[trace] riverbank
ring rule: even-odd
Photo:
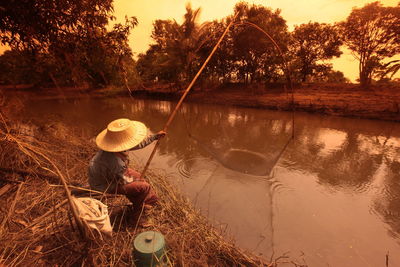
[[[290,91],[282,88],[248,87],[233,85],[222,87],[215,90],[195,90],[188,95],[188,101],[254,108],[289,111],[298,111],[338,116],[394,121],[400,122],[400,84],[388,84],[374,85],[369,89],[362,89],[356,84],[303,84],[294,87],[293,99]],[[145,92],[137,92],[138,96],[142,95],[160,99],[178,99],[182,93],[178,95],[167,92],[149,90]]]
[[[362,89],[356,84],[306,84],[294,86],[293,105],[291,92],[280,87],[250,86],[245,86],[237,84],[231,84],[208,90],[193,88],[185,101],[255,108],[289,111],[295,110],[305,112],[339,116],[392,121],[400,122],[400,83],[372,85],[370,89]],[[168,87],[150,87],[145,90],[130,90],[119,88],[106,88],[97,90],[77,89],[72,88],[60,91],[53,88],[45,90],[20,90],[16,91],[11,89],[3,90],[6,94],[13,93],[39,98],[113,97],[130,95],[135,98],[147,98],[177,101],[184,91],[177,92]]]
[[[86,171],[89,160],[96,150],[94,142],[89,142],[79,135],[79,129],[73,129],[60,122],[53,122],[47,125],[37,125],[13,119],[9,112],[14,113],[14,106],[3,106],[0,127],[0,144],[2,148],[0,155],[0,172],[2,176],[0,183],[0,264],[8,266],[132,266],[135,259],[132,255],[132,243],[138,233],[150,230],[161,232],[165,237],[168,250],[168,266],[276,266],[288,260],[286,257],[280,257],[270,263],[235,246],[234,241],[227,237],[221,229],[216,229],[168,181],[165,172],[149,170],[146,176],[159,196],[159,203],[146,218],[146,228],[130,223],[128,201],[122,196],[103,198],[102,201],[107,204],[113,228],[113,234],[111,238],[93,240],[81,237],[75,224],[66,200],[65,190],[61,185],[57,168],[70,186],[81,188],[87,185]]]
[[[51,120],[42,125],[34,118],[22,118],[17,115],[25,108],[24,101],[18,98],[0,100],[0,175],[0,265],[11,266],[132,266],[135,259],[132,255],[132,242],[139,232],[151,230],[161,232],[165,237],[168,250],[168,266],[281,266],[293,261],[284,255],[275,255],[270,259],[261,258],[251,252],[239,248],[223,226],[214,227],[168,180],[175,178],[161,170],[148,170],[146,177],[160,197],[159,205],[147,216],[145,228],[132,223],[128,218],[130,214],[129,203],[124,196],[103,198],[103,202],[107,205],[113,228],[113,237],[102,240],[90,240],[82,238],[72,216],[57,168],[71,189],[81,188],[87,186],[86,166],[96,150],[94,140],[88,140],[79,127],[68,126],[59,120]],[[142,165],[132,160],[132,168],[142,169]]]
[[[255,92],[251,90],[240,90],[240,88],[227,88],[223,90],[208,92],[196,92],[189,98],[193,101],[239,106],[243,107],[260,108],[289,111],[293,110],[337,116],[394,121],[400,121],[400,85],[387,85],[373,86],[368,90],[362,89],[356,84],[308,84],[295,87],[293,96],[294,110],[292,103],[292,93],[281,89],[265,89],[260,92]]]

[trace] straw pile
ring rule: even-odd
[[[11,124],[5,115],[1,115],[0,132],[0,210],[0,265],[15,266],[132,266],[134,261],[132,257],[132,242],[136,234],[144,230],[137,226],[128,224],[125,219],[130,210],[126,206],[129,202],[122,196],[109,198],[104,201],[109,207],[114,231],[113,237],[95,241],[86,239],[81,237],[72,217],[66,198],[65,190],[61,185],[57,169],[61,172],[69,185],[81,187],[87,184],[86,170],[88,161],[96,150],[94,144],[79,136],[78,132],[68,128],[58,122],[41,128],[28,124],[15,123]],[[180,195],[168,181],[164,175],[149,171],[147,176],[160,197],[160,203],[148,216],[148,226],[145,230],[155,230],[164,234],[168,248],[168,266],[277,266],[282,262],[297,264],[282,256],[269,263],[237,248],[231,242],[225,241],[222,237],[199,212],[192,207],[187,199]]]

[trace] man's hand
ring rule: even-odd
[[[162,130],[157,133],[158,139],[159,139],[165,136],[166,134],[166,132]]]

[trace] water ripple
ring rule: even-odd
[[[204,172],[209,172],[210,169],[214,169],[210,166],[210,162],[213,166],[217,163],[212,160],[207,158],[201,157],[193,157],[195,158],[186,159],[182,159],[178,161],[175,163],[175,167],[180,175],[185,178],[189,179],[193,179],[196,175],[200,175]]]
[[[175,166],[178,171],[179,174],[185,178],[191,178],[191,172],[189,168],[187,167],[186,160],[178,160],[180,161],[176,162]]]

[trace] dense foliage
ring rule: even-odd
[[[326,24],[313,23],[309,23],[296,26],[293,32],[293,45],[294,59],[298,77],[302,82],[306,82],[308,77],[312,77],[317,80],[321,76],[327,77],[332,71],[331,65],[325,63],[320,63],[321,61],[335,57],[339,57],[342,53],[339,48],[342,43],[336,30],[333,26]]]
[[[320,62],[340,56],[340,47],[342,43],[336,27],[328,24],[310,23],[297,26],[293,32],[289,32],[285,21],[278,10],[273,10],[264,6],[239,2],[234,9],[234,14],[238,14],[234,25],[221,44],[200,78],[201,87],[214,86],[222,83],[235,82],[246,83],[284,83],[289,70],[296,82],[322,81],[337,82],[347,82],[342,72],[333,71],[331,65]],[[189,82],[211,51],[226,27],[234,18],[233,14],[221,20],[198,24],[197,21],[200,10],[193,10],[188,4],[182,25],[173,20],[158,20],[154,22],[152,37],[154,42],[146,53],[139,55],[138,68],[142,78],[146,81],[174,83],[176,88],[181,88],[183,83]],[[273,38],[274,44],[269,37]]]
[[[132,53],[128,43],[128,36],[131,29],[137,25],[136,18],[126,18],[126,24],[116,24],[111,30],[107,29],[108,21],[115,19],[112,15],[113,9],[112,0],[56,0],[11,0],[0,3],[0,39],[2,43],[11,47],[12,51],[5,54],[1,57],[0,72],[0,78],[3,83],[29,83],[43,85],[50,83],[57,86],[62,85],[78,85],[103,86],[113,84],[123,84],[133,72],[132,68],[133,64]]]
[[[148,79],[175,82],[175,83],[186,82],[191,78],[199,67],[199,52],[206,37],[203,28],[198,23],[200,9],[193,10],[190,5],[187,5],[183,23],[179,25],[176,21],[168,20],[156,20],[154,23],[154,28],[151,36],[155,43],[150,48],[145,55],[140,55],[138,65],[139,73]]]
[[[263,6],[239,2],[234,8],[232,14],[222,19],[199,24],[201,9],[192,9],[188,3],[182,23],[172,20],[157,20],[153,22],[152,43],[146,53],[139,55],[136,62],[128,43],[129,33],[139,23],[135,17],[127,18],[124,24],[109,25],[113,20],[113,0],[12,0],[0,2],[0,41],[13,49],[0,56],[0,84],[25,84],[56,86],[84,86],[92,88],[113,85],[137,88],[142,82],[155,83],[164,83],[178,90],[189,83],[215,45],[229,23],[235,18],[234,24],[200,77],[198,84],[201,88],[213,87],[226,83],[258,83],[269,84],[284,83],[289,72],[294,82],[348,82],[342,72],[333,70],[328,61],[340,55],[343,42],[360,62],[360,84],[367,87],[373,79],[391,79],[400,68],[400,61],[394,57],[400,53],[400,4],[395,7],[383,7],[378,1],[353,10],[346,20],[335,25],[314,22],[298,25],[290,32],[280,11]]]
[[[363,8],[354,8],[351,13],[344,22],[339,23],[341,29],[343,40],[348,47],[356,56],[359,61],[359,77],[360,83],[364,86],[368,86],[374,77],[378,76],[383,77],[391,73],[392,77],[399,68],[399,60],[384,62],[384,59],[390,58],[400,53],[400,3],[395,7],[384,7],[378,2],[374,2],[364,6]]]

